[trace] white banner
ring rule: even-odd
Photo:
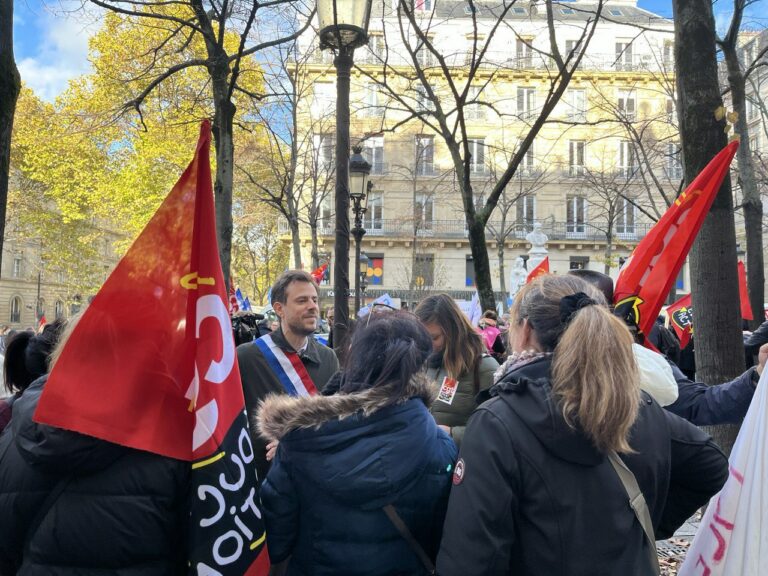
[[[768,416],[765,411],[768,400],[768,379],[766,370],[761,377],[754,397],[740,430],[729,461],[730,476],[720,493],[711,499],[693,543],[679,572],[679,576],[768,576]]]

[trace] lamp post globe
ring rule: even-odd
[[[326,47],[337,49],[348,49],[352,50],[366,44],[371,10],[372,0],[317,0],[317,7],[319,34],[321,42],[321,48]]]
[[[350,145],[349,129],[350,125],[350,79],[354,50],[368,43],[368,29],[372,0],[317,0],[317,13],[321,49],[334,49],[335,55],[334,62],[337,84],[336,129],[336,157],[335,212],[336,216],[334,274],[334,347],[342,362],[346,346],[349,321],[349,243],[350,157],[349,153]]]

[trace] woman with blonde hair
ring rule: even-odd
[[[439,385],[439,395],[432,405],[431,411],[437,423],[452,436],[456,444],[460,446],[467,420],[477,406],[476,398],[478,393],[489,388],[493,382],[493,375],[498,367],[497,361],[487,354],[481,335],[477,332],[452,298],[444,293],[423,298],[414,312],[432,338],[433,353],[428,360],[427,377]]]
[[[728,476],[728,461],[706,433],[666,411],[638,388],[638,371],[632,351],[632,337],[625,325],[611,314],[598,290],[573,276],[542,276],[520,289],[511,312],[509,336],[510,356],[498,373],[498,381],[469,422],[455,471],[437,567],[440,576],[557,574],[561,576],[613,575],[642,576],[659,573],[654,540],[668,538],[691,514],[721,488]]]

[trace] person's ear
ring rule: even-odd
[[[279,302],[274,302],[273,305],[273,309],[277,315],[281,318],[282,318],[283,312],[283,303]]]

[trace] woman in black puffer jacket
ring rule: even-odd
[[[0,575],[74,575],[103,576],[178,575],[187,573],[185,535],[188,518],[186,503],[189,464],[154,454],[124,447],[72,432],[35,423],[32,418],[47,378],[43,376],[31,384],[13,404],[11,422],[0,439]]]

